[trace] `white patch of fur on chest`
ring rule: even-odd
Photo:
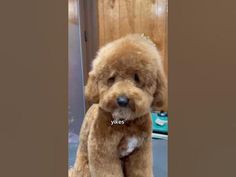
[[[128,155],[134,151],[138,146],[139,145],[138,138],[136,137],[131,137],[127,138],[127,143],[126,148],[125,148],[121,151],[120,152],[120,156],[123,157],[127,156]]]

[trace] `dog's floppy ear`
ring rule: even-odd
[[[88,101],[92,103],[98,103],[99,101],[98,83],[96,74],[92,71],[90,72],[89,73],[89,74],[86,86],[85,87],[85,96]]]
[[[152,108],[154,110],[156,110],[161,111],[159,110],[167,111],[168,103],[167,93],[168,95],[167,86],[167,79],[165,74],[164,71],[159,71],[158,74],[156,81],[156,89],[153,97]]]

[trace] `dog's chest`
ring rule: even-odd
[[[130,154],[142,144],[142,141],[140,137],[134,136],[129,136],[131,137],[126,137],[122,139],[118,148],[119,154],[121,158],[129,155]]]

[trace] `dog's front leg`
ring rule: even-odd
[[[146,140],[145,139],[141,146],[125,159],[125,177],[153,177],[152,160],[152,145],[151,138],[150,138]]]
[[[97,138],[92,140],[92,141],[93,142],[89,141],[89,167],[91,175],[91,177],[124,177],[120,159],[119,158],[117,151],[117,144],[116,146],[114,142],[111,138],[110,140],[106,138],[101,140],[98,136]]]

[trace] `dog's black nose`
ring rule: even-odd
[[[129,101],[129,99],[125,96],[119,96],[117,99],[117,101],[118,105],[122,107],[126,107],[128,105]]]

